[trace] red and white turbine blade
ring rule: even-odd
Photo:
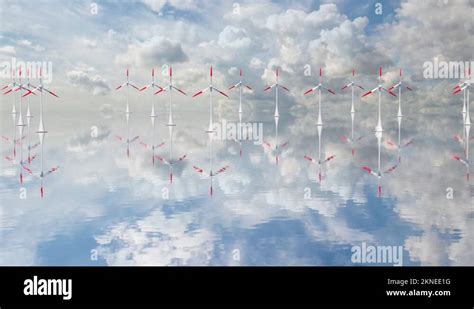
[[[54,167],[48,171],[47,170],[46,175],[48,175],[58,170],[59,168],[59,166],[55,166],[57,167]]]
[[[279,85],[280,87],[288,92],[289,92],[289,89],[286,87],[282,85]]]
[[[119,141],[123,142],[123,137],[117,135],[115,136]]]
[[[195,97],[200,95],[209,90],[209,87],[206,88],[194,94],[193,97]]]
[[[147,85],[139,89],[139,91],[142,91],[147,89],[152,85],[150,84],[148,85]]]
[[[155,145],[155,148],[159,148],[165,145],[165,142],[163,142],[157,145]]]
[[[405,85],[405,88],[410,91],[413,91],[413,89],[407,85]]]
[[[289,143],[289,141],[286,142],[280,145],[280,148],[286,147]]]
[[[154,93],[154,95],[167,91],[165,89],[161,88],[161,89]]]
[[[267,91],[271,89],[276,86],[276,84],[272,84],[272,85],[266,87],[263,91]]]
[[[271,144],[269,142],[265,141],[263,141],[263,144],[268,147],[271,148],[272,148]]]
[[[164,162],[164,160],[161,156],[157,155],[156,154],[153,158],[158,160],[162,162]]]
[[[372,169],[368,166],[363,166],[362,169],[366,171],[367,171],[367,172],[372,174],[373,173]]]
[[[216,88],[213,88],[213,90],[217,91],[219,93],[224,96],[228,98],[228,95],[225,93]]]
[[[227,166],[225,166],[219,169],[216,173],[216,175],[222,173],[228,169],[229,168],[228,164]]]
[[[134,88],[138,91],[140,91],[140,89],[136,86],[130,83],[127,85],[129,85]]]
[[[386,173],[390,173],[394,171],[397,167],[399,165],[395,165],[391,167],[385,171],[383,172]]]
[[[249,89],[249,90],[253,90],[249,85],[245,85],[245,87]]]
[[[30,174],[32,174],[32,170],[29,168],[23,165],[22,164],[22,168]]]
[[[126,82],[120,85],[121,86],[116,87],[116,90],[119,90],[120,89],[127,84]]]
[[[460,88],[454,92],[453,91],[453,95],[455,95],[461,92],[462,90],[462,88]]]
[[[397,97],[397,95],[391,91],[386,89],[387,88],[382,88],[384,91],[390,94],[395,97]]]
[[[58,98],[59,98],[59,96],[53,92],[45,88],[42,88],[42,90],[44,90],[50,94]]]
[[[315,163],[315,160],[314,159],[310,157],[305,155],[304,158],[305,159],[311,162],[311,163]]]
[[[203,169],[196,166],[193,166],[194,169],[199,173],[204,174],[204,170]]]
[[[335,158],[335,155],[331,155],[331,156],[327,158],[324,162],[327,162]]]
[[[187,95],[185,92],[180,89],[173,86],[171,87],[184,95]]]
[[[328,88],[323,86],[323,88],[332,94],[335,95],[336,93],[332,90]]]
[[[132,143],[139,139],[139,136],[136,136],[130,140],[129,143]]]
[[[415,140],[411,140],[409,141],[402,146],[405,147],[411,145],[414,141]]]
[[[362,95],[362,97],[364,97],[369,95],[373,93],[378,90],[378,87],[375,88],[369,91]]]

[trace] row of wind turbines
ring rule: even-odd
[[[31,82],[31,72],[30,68],[26,68],[26,78],[23,78],[21,66],[18,71],[18,76],[13,69],[11,72],[11,83],[2,87],[3,95],[13,95],[13,102],[11,114],[13,119],[14,131],[13,137],[2,136],[3,140],[12,144],[12,154],[3,157],[13,165],[18,165],[19,171],[19,181],[22,185],[24,181],[24,172],[40,180],[40,195],[42,199],[45,193],[44,184],[45,177],[57,171],[60,166],[55,166],[45,171],[44,168],[44,151],[45,137],[47,133],[44,123],[43,106],[43,94],[47,94],[59,99],[58,95],[44,87],[41,67],[39,70],[39,86],[34,86]],[[30,102],[31,95],[37,96],[39,92],[39,119],[37,132],[39,141],[33,144],[31,142],[31,122],[34,117],[31,111]],[[40,168],[38,172],[33,172],[32,162],[36,159],[37,155],[32,155],[32,151],[40,145]],[[27,157],[25,158],[23,153],[25,136],[26,138],[26,145]],[[26,115],[24,115],[23,106],[26,100]],[[17,147],[19,147],[19,157],[17,157]],[[26,127],[26,136],[23,134]],[[16,128],[18,130],[18,137]]]
[[[127,125],[127,137],[116,137],[127,146],[127,158],[130,154],[130,145],[139,140],[139,136],[130,137],[129,118],[131,113],[129,103],[129,93],[130,87],[138,91],[152,90],[151,106],[152,142],[151,146],[143,142],[139,143],[146,148],[151,148],[152,154],[152,165],[157,160],[169,166],[169,180],[172,184],[173,176],[173,166],[182,162],[188,156],[185,154],[175,160],[173,156],[173,130],[176,125],[173,120],[172,96],[174,91],[182,95],[188,94],[173,85],[173,79],[172,68],[169,68],[169,84],[164,87],[156,84],[154,70],[152,68],[151,83],[141,88],[138,87],[129,81],[129,70],[126,71],[126,81],[115,90],[126,89],[126,106],[125,110]],[[401,153],[402,149],[412,144],[413,140],[402,142],[401,133],[402,115],[402,90],[414,90],[402,80],[402,71],[400,70],[400,81],[388,89],[383,86],[382,75],[382,68],[379,68],[379,84],[373,89],[362,94],[362,98],[377,93],[378,97],[378,119],[375,130],[378,148],[378,160],[376,169],[366,166],[361,168],[378,179],[378,196],[382,194],[381,179],[385,174],[392,173],[401,163]],[[383,138],[382,113],[382,96],[385,93],[398,98],[398,111],[397,115],[398,125],[398,142],[386,141],[387,144],[398,150],[398,162],[386,169],[382,169],[381,158],[381,146]],[[209,167],[205,169],[194,165],[193,168],[199,173],[209,178],[209,194],[213,196],[213,178],[229,169],[229,166],[224,166],[218,169],[214,169],[213,150],[213,138],[216,133],[213,120],[213,93],[229,98],[226,93],[216,88],[213,84],[213,68],[211,67],[209,73],[209,86],[195,93],[192,97],[197,97],[206,93],[209,93],[209,120],[208,129],[204,132],[208,133],[209,157]],[[168,92],[169,96],[168,121],[167,125],[169,132],[169,154],[168,160],[156,154],[156,150],[165,144],[155,144],[155,101],[152,96],[160,93]],[[327,92],[335,96],[337,94],[322,82],[323,70],[319,71],[319,83],[305,92],[304,96],[313,93],[318,93],[317,119],[316,123],[318,135],[318,149],[317,158],[313,158],[306,154],[303,158],[318,167],[318,179],[320,183],[324,177],[322,169],[325,164],[335,158],[335,154],[324,158],[321,150],[322,146],[321,140],[323,130],[322,107],[322,92]],[[290,143],[287,141],[279,144],[278,135],[278,127],[280,115],[279,108],[279,89],[287,92],[291,91],[279,81],[280,76],[278,68],[275,73],[276,81],[264,89],[264,91],[275,90],[275,108],[274,112],[275,130],[275,140],[274,145],[264,140],[263,145],[270,150],[275,157],[275,162],[278,166],[282,150]],[[341,90],[351,89],[351,131],[350,136],[341,136],[343,140],[351,146],[351,154],[355,155],[355,144],[364,137],[355,137],[354,123],[355,113],[354,98],[356,89],[365,89],[355,81],[355,70],[352,70],[352,81],[344,86]],[[240,156],[242,156],[242,96],[244,88],[253,89],[243,82],[243,70],[240,70],[240,80],[235,84],[230,86],[228,90],[238,89],[239,93],[239,105],[238,109],[239,123],[236,140],[240,146]],[[398,95],[392,91],[398,90]]]

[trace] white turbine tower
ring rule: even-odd
[[[130,139],[130,135],[129,120],[131,113],[129,106],[129,88],[131,87],[139,91],[139,88],[133,84],[129,82],[129,71],[127,68],[126,73],[126,81],[115,89],[118,90],[124,87],[126,88],[126,108],[125,112],[127,128],[127,137],[126,139],[120,136],[116,136],[117,139],[127,145],[127,157],[129,157],[130,153],[130,144],[138,140],[139,136],[137,136],[132,139]]]
[[[235,88],[238,88],[239,92],[239,103],[238,114],[239,118],[238,131],[237,135],[236,140],[239,143],[240,149],[239,153],[241,158],[242,156],[242,117],[243,113],[242,106],[242,95],[243,89],[244,87],[250,90],[252,90],[252,88],[248,85],[244,84],[242,80],[243,72],[241,68],[240,71],[240,81],[234,85],[229,87],[229,91]]]
[[[276,69],[276,82],[273,84],[265,88],[264,91],[268,91],[274,88],[275,88],[275,110],[274,114],[275,130],[276,141],[275,142],[275,147],[274,147],[268,142],[264,141],[264,145],[265,145],[271,149],[275,155],[275,160],[277,166],[279,163],[279,156],[281,152],[281,149],[288,145],[289,142],[285,142],[280,145],[278,139],[278,126],[279,122],[278,93],[278,89],[280,88],[288,92],[289,92],[289,89],[283,85],[279,83],[279,71],[280,70]]]
[[[402,80],[402,69],[400,69],[399,74],[400,78],[399,82],[388,89],[390,91],[398,89],[398,110],[397,114],[398,128],[398,142],[396,146],[394,142],[387,141],[387,143],[393,147],[396,147],[398,151],[398,158],[400,164],[401,162],[401,150],[406,147],[412,144],[414,140],[410,140],[402,144],[401,139],[401,125],[403,116],[402,112],[401,103],[402,88],[404,90],[413,91],[413,89],[404,82]]]
[[[334,95],[336,93],[322,84],[322,68],[320,68],[319,77],[319,83],[311,89],[307,90],[304,94],[305,95],[309,94],[317,90],[318,92],[318,117],[317,121],[318,143],[318,161],[306,155],[303,158],[307,160],[314,164],[318,164],[318,178],[320,183],[322,180],[322,170],[321,172],[322,165],[335,158],[335,155],[332,155],[323,160],[321,157],[322,155],[321,146],[321,142],[323,126],[321,107],[321,103],[322,91],[323,89]]]
[[[156,94],[162,93],[168,91],[169,95],[169,110],[168,123],[165,125],[168,127],[169,135],[169,154],[168,161],[160,156],[155,155],[153,161],[154,163],[155,158],[160,160],[163,163],[169,166],[169,180],[171,184],[173,181],[173,166],[178,163],[183,161],[186,157],[186,154],[178,158],[178,160],[174,160],[173,155],[173,132],[176,125],[173,119],[172,96],[173,90],[177,91],[183,95],[186,95],[186,93],[173,85],[173,75],[172,67],[169,68],[169,84],[155,93]]]
[[[208,87],[194,94],[193,97],[195,97],[209,91],[210,102],[209,111],[209,126],[206,132],[209,137],[209,172],[206,172],[201,168],[194,166],[193,167],[197,172],[207,176],[210,180],[210,186],[209,193],[211,197],[213,194],[213,178],[219,174],[227,170],[230,167],[228,166],[223,167],[216,171],[213,170],[213,137],[215,133],[213,122],[213,108],[212,93],[215,91],[224,96],[228,98],[228,95],[213,86],[212,82],[213,76],[213,70],[211,65],[210,72],[210,83]]]
[[[55,93],[47,89],[43,86],[42,77],[42,69],[40,69],[40,85],[32,90],[30,90],[22,96],[24,97],[39,91],[40,93],[40,115],[38,131],[37,132],[39,137],[39,141],[41,146],[41,171],[39,175],[40,181],[41,183],[40,192],[42,199],[44,196],[44,188],[43,181],[45,177],[58,170],[59,166],[54,167],[46,172],[44,172],[44,142],[45,136],[47,132],[44,125],[43,116],[43,93],[45,92],[57,98],[59,98]]]
[[[355,70],[352,70],[352,76],[353,80],[348,84],[342,87],[341,90],[344,90],[348,88],[351,88],[351,112],[350,110],[351,118],[351,137],[343,136],[341,138],[342,140],[348,142],[351,146],[352,147],[351,152],[353,157],[355,155],[355,151],[354,144],[358,141],[360,141],[363,137],[364,136],[360,136],[356,138],[355,139],[354,132],[354,122],[355,116],[354,95],[354,88],[357,87],[363,90],[365,89],[360,85],[356,83],[354,79],[355,75]]]

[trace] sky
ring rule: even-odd
[[[465,178],[465,167],[451,157],[463,154],[463,146],[452,137],[462,133],[462,96],[453,96],[451,91],[461,78],[425,78],[424,65],[435,61],[473,62],[474,4],[470,0],[400,1],[198,1],[184,0],[156,1],[38,1],[32,11],[30,2],[0,0],[0,64],[11,63],[12,59],[27,61],[43,61],[52,64],[52,80],[44,86],[56,92],[61,98],[45,97],[45,165],[60,165],[60,170],[45,180],[46,198],[39,199],[38,181],[27,175],[24,187],[18,184],[18,167],[3,159],[0,187],[0,265],[235,265],[231,252],[237,248],[241,255],[240,265],[350,265],[350,247],[364,242],[403,246],[406,265],[472,265],[474,258],[473,186]],[[172,97],[176,127],[173,145],[175,156],[188,155],[184,163],[176,168],[173,185],[169,185],[166,168],[151,165],[149,151],[133,145],[130,159],[114,135],[126,135],[125,92],[114,89],[125,81],[127,68],[132,82],[140,86],[149,84],[153,67],[156,71],[156,83],[166,85],[170,65],[173,69],[174,84],[189,95]],[[393,174],[383,180],[383,198],[376,197],[377,181],[360,168],[365,165],[376,166],[377,146],[373,131],[377,118],[377,95],[360,98],[362,91],[356,89],[356,134],[365,137],[358,143],[355,158],[341,136],[351,133],[350,94],[340,89],[351,80],[354,69],[357,82],[369,90],[378,85],[379,67],[383,68],[382,82],[387,88],[399,81],[399,70],[414,91],[403,93],[403,142],[415,141],[402,152],[404,158]],[[214,142],[215,167],[230,165],[230,169],[215,179],[215,196],[208,198],[208,180],[199,176],[191,166],[207,166],[209,158],[205,131],[208,123],[208,96],[190,97],[208,85],[209,66],[214,66],[213,84],[231,97],[214,97],[214,120],[237,121],[238,93],[226,90],[239,80],[239,68],[251,89],[244,90],[243,121],[262,123],[266,142],[277,144],[273,115],[275,95],[262,89],[275,82],[275,71],[278,67],[280,82],[291,90],[280,95],[279,143],[290,142],[282,151],[279,165],[275,166],[275,150],[244,142],[244,156],[239,159],[239,145],[231,141]],[[156,139],[165,142],[163,154],[170,143],[165,123],[168,116],[166,95],[132,91],[130,97],[132,135],[149,144],[152,137],[149,116],[153,99],[157,107]],[[323,93],[323,153],[337,157],[325,166],[324,179],[319,185],[317,168],[303,159],[304,155],[317,156],[316,95],[304,96],[304,92],[318,83],[320,67],[323,71],[323,82],[337,94]],[[384,139],[397,140],[397,99],[383,95]],[[12,96],[1,96],[1,135],[12,138],[14,131],[11,116]],[[397,152],[384,143],[381,156],[384,169],[397,160]],[[38,125],[37,97],[32,97],[33,127]],[[2,157],[11,154],[11,144],[2,140]],[[28,199],[18,199],[19,188],[27,187]],[[163,200],[163,187],[170,190],[170,200]],[[89,258],[92,249],[98,251],[98,261]],[[446,198],[448,188],[454,190],[454,199]],[[312,199],[305,199],[306,188],[311,190]],[[98,136],[91,136],[91,131],[98,129]],[[10,77],[1,80],[8,85]]]

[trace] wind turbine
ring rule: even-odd
[[[362,97],[364,97],[376,92],[378,92],[378,98],[379,96],[378,105],[378,122],[376,128],[375,126],[375,131],[378,132],[383,132],[383,130],[381,118],[381,96],[383,91],[384,91],[395,97],[397,97],[397,95],[391,91],[383,87],[382,80],[382,67],[380,67],[379,70],[379,85],[375,88],[369,91],[362,95]]]
[[[239,143],[240,149],[239,154],[240,152],[240,157],[242,157],[242,117],[243,113],[242,106],[242,95],[243,89],[244,87],[250,90],[252,90],[252,88],[248,85],[244,84],[242,80],[243,72],[241,68],[240,71],[240,81],[236,84],[232,86],[229,87],[229,91],[235,88],[238,88],[239,92],[239,106],[238,113],[239,117],[238,130],[238,135],[235,140]]]
[[[170,144],[169,142],[169,156],[167,160],[162,157],[158,155],[153,155],[153,163],[157,159],[163,163],[169,166],[169,180],[171,184],[173,181],[173,166],[177,163],[181,162],[186,158],[186,154],[180,157],[176,160],[173,159],[173,132],[176,125],[173,119],[172,98],[172,94],[174,89],[183,95],[187,95],[184,91],[178,88],[173,85],[173,75],[172,66],[169,69],[169,84],[155,93],[155,95],[168,91],[169,95],[169,110],[168,123],[165,125],[168,127]]]
[[[391,91],[383,87],[382,80],[382,67],[379,68],[379,80],[380,84],[375,88],[361,96],[364,97],[376,92],[378,92],[379,99],[378,108],[378,122],[375,128],[375,135],[377,139],[378,149],[378,163],[377,172],[368,166],[364,166],[361,168],[374,176],[378,178],[378,196],[380,197],[382,193],[382,189],[380,181],[383,175],[392,172],[396,169],[397,165],[395,165],[384,171],[382,171],[381,166],[381,146],[383,135],[383,130],[381,118],[381,96],[383,91],[384,91],[396,97],[397,95]]]
[[[228,97],[225,93],[219,90],[213,86],[212,82],[213,74],[213,70],[211,65],[210,72],[210,83],[208,87],[194,94],[193,97],[198,96],[208,91],[209,91],[210,102],[209,117],[209,126],[207,132],[209,139],[209,171],[205,172],[202,168],[196,166],[192,166],[197,172],[207,176],[210,180],[210,186],[209,193],[211,197],[213,194],[213,178],[219,174],[227,170],[230,167],[228,166],[223,167],[214,172],[213,165],[213,137],[215,133],[213,122],[213,106],[212,95],[213,91],[216,91],[222,95]]]
[[[335,96],[335,92],[322,84],[322,68],[320,68],[319,77],[319,83],[311,89],[307,90],[304,94],[305,95],[309,94],[317,90],[318,92],[318,117],[317,121],[318,141],[318,161],[306,155],[305,154],[304,158],[314,164],[318,164],[318,178],[320,183],[322,180],[322,174],[321,169],[322,165],[335,158],[335,155],[332,155],[323,160],[321,157],[322,153],[321,152],[321,142],[323,127],[322,115],[321,110],[321,106],[322,88]]]
[[[116,136],[118,140],[119,140],[127,145],[127,157],[129,157],[130,153],[130,144],[137,140],[139,137],[137,136],[132,139],[130,139],[130,135],[129,120],[131,113],[129,106],[129,87],[131,87],[137,90],[137,91],[141,90],[138,87],[133,84],[129,82],[129,71],[127,68],[126,73],[126,81],[115,89],[118,90],[124,87],[126,88],[126,108],[125,112],[127,127],[127,137],[126,139],[120,136]]]
[[[58,170],[59,166],[54,167],[46,172],[44,172],[44,139],[47,132],[45,129],[43,119],[43,93],[45,92],[57,98],[60,98],[55,93],[45,88],[42,81],[42,69],[40,69],[40,85],[32,90],[30,90],[21,97],[25,97],[38,91],[40,92],[40,117],[38,130],[37,132],[39,137],[39,141],[41,146],[41,162],[40,167],[41,165],[41,171],[39,176],[41,183],[40,192],[42,199],[44,196],[44,188],[43,181],[45,177]],[[30,175],[32,173],[30,169]]]
[[[363,137],[364,136],[360,136],[357,138],[354,137],[354,121],[355,117],[354,96],[354,88],[357,87],[363,90],[365,89],[360,85],[356,83],[354,79],[355,75],[355,71],[353,68],[352,72],[352,76],[353,80],[348,84],[342,87],[341,90],[343,90],[347,88],[351,88],[351,136],[350,138],[344,135],[341,138],[342,140],[347,142],[352,146],[352,150],[351,151],[353,157],[355,155],[355,151],[354,146],[355,142],[360,141]]]
[[[465,165],[466,169],[466,180],[469,181],[470,179],[470,169],[469,152],[470,132],[471,125],[465,125],[465,136],[466,136],[465,140],[465,144],[464,148],[465,158],[459,157],[461,156],[454,155],[453,158],[464,165]]]
[[[152,93],[151,100],[152,104],[150,117],[151,121],[152,129],[152,146],[151,144],[152,152],[152,163],[154,164],[155,149],[160,147],[164,145],[164,143],[162,143],[158,145],[155,144],[155,119],[157,116],[155,112],[155,101],[154,94],[158,88],[160,92],[164,89],[163,88],[155,83],[155,71],[153,67],[151,74],[152,75],[151,82],[151,83],[141,88],[140,91],[145,91],[143,90],[151,89],[152,90],[151,95]],[[148,145],[142,142],[140,143],[146,148],[150,147]]]
[[[279,145],[278,140],[278,128],[279,120],[278,97],[278,89],[280,88],[288,92],[289,92],[289,89],[283,85],[279,83],[279,71],[280,70],[276,69],[276,82],[273,84],[265,88],[264,91],[268,91],[274,88],[275,88],[275,110],[274,114],[275,128],[275,132],[276,138],[275,147],[274,147],[268,142],[264,141],[263,144],[270,148],[275,154],[275,158],[277,166],[279,163],[279,155],[281,152],[281,148],[287,146],[289,142],[288,141],[283,143],[284,144]]]
[[[402,148],[404,148],[412,144],[413,143],[413,139],[410,140],[402,145],[401,138],[401,125],[403,116],[402,114],[401,105],[401,101],[402,89],[410,91],[413,91],[413,89],[405,83],[402,80],[402,69],[400,69],[399,74],[400,78],[399,82],[388,89],[390,91],[398,89],[398,110],[397,114],[398,128],[398,142],[396,146],[392,141],[387,141],[387,143],[393,147],[396,147],[398,151],[398,155],[399,163],[401,163],[401,152]]]

